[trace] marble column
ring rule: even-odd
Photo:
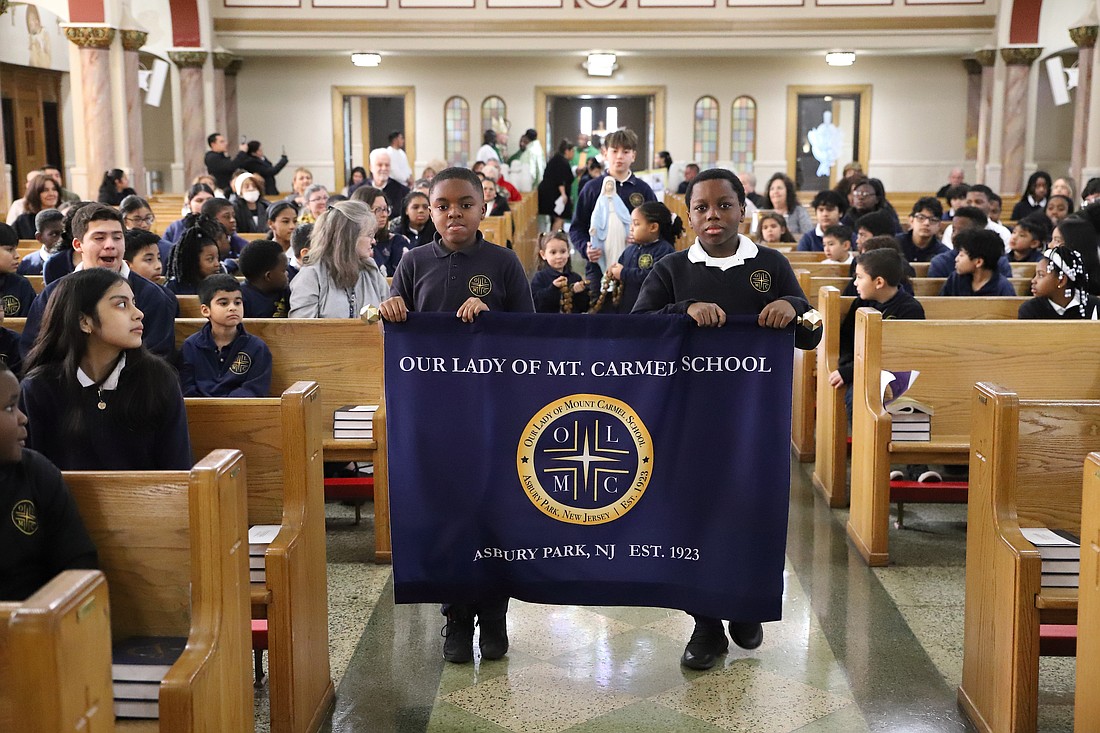
[[[168,56],[179,69],[180,89],[180,110],[176,113],[181,115],[183,132],[182,139],[184,188],[189,187],[195,176],[206,172],[204,161],[207,133],[204,128],[204,109],[203,70],[208,52],[201,50],[186,50],[169,51]]]
[[[976,59],[963,59],[963,65],[967,72],[967,103],[965,149],[964,156],[967,161],[976,160],[977,154],[981,101],[982,71],[983,67]]]
[[[226,69],[233,62],[233,57],[230,53],[223,51],[217,51],[212,54],[213,60],[213,85],[214,91],[213,95],[215,107],[215,128],[227,136],[231,149],[235,148],[240,142],[236,134],[231,134],[227,124],[226,101]]]
[[[1037,47],[1010,47],[1000,49],[1001,57],[1007,65],[1004,98],[1004,123],[1002,143],[1002,173],[999,193],[1012,195],[1020,193],[1024,186],[1024,167],[1028,110],[1028,90],[1030,66],[1041,54],[1042,49]]]
[[[237,140],[239,133],[238,101],[237,92],[237,75],[243,63],[242,59],[238,57],[233,57],[232,61],[225,69],[225,104],[226,126],[227,135],[229,140]]]
[[[83,169],[89,182],[98,182],[107,170],[117,167],[121,161],[117,161],[114,140],[114,125],[111,87],[109,49],[115,36],[115,29],[101,26],[78,27],[73,26],[64,28],[67,39],[79,47],[81,89],[72,91],[81,95],[83,114],[81,129],[84,139],[83,159],[78,161],[78,167]]]
[[[981,79],[979,103],[978,125],[976,159],[976,183],[986,183],[986,169],[990,162],[990,148],[993,106],[993,94],[996,54],[995,49],[983,49],[976,52],[976,61],[981,65]]]
[[[145,44],[148,33],[137,30],[122,30],[121,34],[124,51],[125,87],[127,138],[129,151],[128,165],[131,171],[130,176],[132,188],[147,195],[152,195],[153,191],[147,191],[144,161],[142,99],[138,81],[139,75],[139,49]]]
[[[5,146],[1,143],[4,139],[4,128],[2,115],[0,115],[0,212],[6,213],[13,200],[14,193],[9,191],[10,185],[10,177],[7,171],[7,166]],[[0,16],[5,8],[4,4],[7,0],[0,0]],[[0,89],[3,85],[3,78],[2,70],[0,70]]]
[[[1078,68],[1078,84],[1075,95],[1074,123],[1071,154],[1070,175],[1078,182],[1079,188],[1083,186],[1082,172],[1085,166],[1087,149],[1089,145],[1088,132],[1088,115],[1090,107],[1093,75],[1095,71],[1096,44],[1098,33],[1098,25],[1087,25],[1069,29],[1069,35],[1079,49]],[[1092,146],[1100,146],[1100,141],[1092,140]]]

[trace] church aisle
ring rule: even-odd
[[[441,658],[443,617],[433,605],[393,606],[389,568],[355,569],[371,545],[369,523],[347,530],[345,507],[329,507],[331,618],[336,707],[324,731],[511,731],[515,732],[680,731],[826,732],[893,731],[935,732],[972,730],[954,704],[961,664],[963,561],[965,545],[965,507],[907,507],[907,529],[892,535],[898,565],[871,571],[848,548],[844,528],[846,514],[814,501],[807,465],[793,464],[783,621],[766,625],[763,647],[750,653],[734,646],[715,669],[701,674],[682,669],[678,663],[692,620],[680,611],[643,608],[545,606],[513,601],[509,617],[512,649],[503,661],[449,666]],[[1049,733],[1072,731],[1073,660],[1043,660],[1040,730]]]

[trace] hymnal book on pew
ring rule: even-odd
[[[249,555],[262,557],[265,553],[268,545],[275,539],[281,529],[281,525],[254,525],[249,528]]]
[[[373,439],[373,432],[372,428],[360,429],[344,429],[341,427],[334,428],[334,439]]]
[[[135,682],[113,681],[113,695],[115,700],[155,700],[159,699],[159,694],[160,682]]]
[[[182,653],[186,645],[187,639],[182,637],[139,636],[126,639],[114,645],[112,649],[112,679],[116,682],[154,682],[159,684]]]
[[[1032,544],[1036,546],[1043,561],[1062,560],[1080,560],[1080,546],[1079,539],[1070,533],[1060,530],[1053,530],[1045,528],[1021,528],[1021,534]]]
[[[159,718],[159,702],[157,699],[151,700],[139,700],[119,699],[116,697],[113,704],[114,709],[114,713],[117,718],[130,718],[153,719]]]
[[[886,407],[886,411],[891,417],[891,440],[897,442],[926,442],[931,440],[931,417],[934,411],[932,407],[908,397],[901,397],[890,402]]]
[[[379,405],[346,405],[337,409],[334,414],[334,422],[339,423],[343,421],[369,421],[373,418],[373,414],[377,411]]]
[[[373,439],[373,417],[379,405],[345,405],[334,412],[334,431],[333,438],[338,439]]]

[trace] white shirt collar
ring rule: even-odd
[[[128,279],[131,271],[130,268],[124,259],[121,264],[121,268],[119,272],[124,279]],[[84,269],[84,264],[82,260],[79,264],[74,267],[74,271],[80,271]]]
[[[1080,300],[1079,295],[1075,293],[1073,299],[1064,307],[1060,306],[1052,300],[1048,299],[1052,307],[1059,316],[1064,315],[1067,311],[1080,305]]]
[[[48,248],[43,245],[40,247],[39,254],[43,262],[47,261],[51,256],[52,254]]]
[[[738,234],[739,241],[737,250],[735,254],[724,258],[715,258],[708,255],[699,242],[698,237],[688,250],[688,260],[693,263],[701,263],[709,267],[715,267],[723,271],[745,264],[746,260],[755,258],[760,248],[746,236]]]
[[[822,238],[823,238],[824,234],[822,227],[819,224],[815,226],[815,233],[817,237]]]
[[[111,391],[117,389],[119,379],[121,372],[125,366],[126,362],[126,354],[122,352],[116,366],[100,386],[102,390]],[[77,380],[81,387],[88,387],[95,386],[95,381],[90,378],[79,366],[76,374]]]
[[[288,247],[285,252],[289,265],[299,269],[301,268],[296,258],[292,247]]]

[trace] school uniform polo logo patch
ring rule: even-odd
[[[237,375],[242,375],[248,372],[251,366],[251,358],[246,352],[239,352],[229,367],[230,372]]]
[[[17,316],[20,310],[21,306],[20,300],[13,295],[4,295],[0,300],[0,304],[3,308],[4,314],[7,317],[13,317]]]
[[[644,203],[644,196],[639,192],[634,192],[629,197],[629,202],[632,209],[636,208]]]
[[[24,534],[29,536],[34,535],[38,528],[38,523],[36,509],[34,502],[30,500],[21,500],[13,506],[11,514],[12,521],[18,530]]]
[[[471,294],[479,298],[489,295],[492,290],[492,281],[488,276],[481,274],[473,276],[469,282],[469,290]]]
[[[647,253],[640,255],[638,264],[640,268],[645,269],[650,269],[653,265],[653,256]]]
[[[753,288],[762,293],[768,292],[771,288],[772,280],[770,273],[764,270],[758,270],[751,273],[749,280]]]

